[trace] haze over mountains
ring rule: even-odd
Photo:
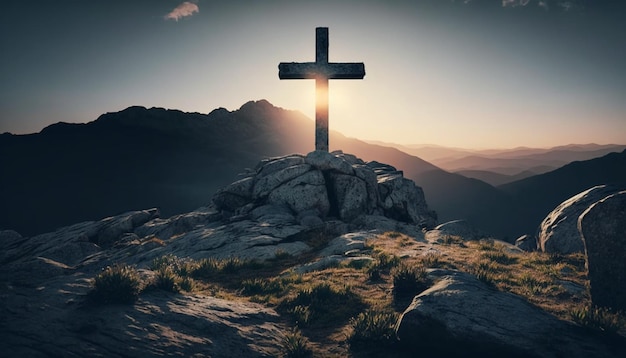
[[[582,161],[600,157],[612,152],[620,152],[626,149],[626,145],[612,144],[601,145],[597,144],[574,144],[549,148],[532,148],[522,147],[510,149],[499,149],[473,150],[457,148],[450,148],[432,145],[402,145],[372,141],[367,142],[394,147],[407,153],[414,155],[430,162],[445,170],[463,175],[467,177],[479,179],[495,186],[504,184],[551,171],[574,161]]]
[[[295,153],[305,154],[313,150],[314,122],[299,112],[280,109],[263,100],[247,103],[234,112],[218,108],[207,115],[155,108],[131,107],[119,112],[104,114],[95,121],[85,124],[57,123],[36,134],[24,135],[0,134],[0,165],[7,174],[0,177],[0,229],[13,229],[27,236],[84,220],[93,220],[130,210],[160,207],[163,217],[207,205],[215,191],[236,179],[237,175],[264,158]],[[550,150],[523,148],[513,150],[469,152],[457,149],[402,147],[368,143],[330,131],[330,150],[339,149],[368,161],[377,161],[393,165],[423,188],[429,206],[439,214],[439,220],[466,219],[487,232],[511,240],[522,234],[534,232],[540,220],[561,201],[593,185],[604,184],[626,186],[626,146],[568,146]],[[485,181],[450,172],[458,170],[468,175],[479,170]],[[508,180],[522,173],[526,180]],[[585,160],[569,164],[573,160]]]

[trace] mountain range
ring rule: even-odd
[[[24,135],[0,134],[0,164],[5,174],[0,177],[0,229],[13,229],[25,235],[33,235],[80,221],[93,220],[130,210],[159,207],[163,217],[205,206],[218,189],[237,179],[238,174],[251,169],[260,159],[295,153],[305,154],[313,150],[314,122],[299,112],[276,107],[264,100],[248,102],[233,112],[220,107],[208,114],[190,113],[159,108],[130,107],[122,111],[104,114],[94,121],[86,124],[56,123],[35,134]],[[466,153],[462,150],[438,148],[439,158],[433,158],[434,149],[428,149],[432,155],[415,156],[423,149],[363,141],[330,131],[330,149],[353,154],[367,161],[390,163],[423,188],[428,205],[437,212],[441,222],[454,219],[465,219],[483,230],[510,241],[522,234],[534,232],[541,219],[560,202],[581,191],[598,184],[626,185],[626,146],[573,146],[548,150],[521,148],[505,151],[487,151],[469,154],[481,159],[459,167]],[[441,163],[457,163],[457,169],[481,171],[493,176],[510,176],[528,172],[516,179],[490,183],[456,173]],[[522,169],[519,173],[492,172],[485,162]],[[549,172],[547,166],[561,166]],[[530,162],[538,165],[527,169]]]
[[[535,148],[521,147],[510,149],[501,149],[473,150],[457,148],[450,148],[432,145],[400,145],[392,143],[369,141],[369,143],[395,147],[400,150],[428,161],[447,171],[458,173],[467,177],[479,179],[493,185],[497,186],[554,170],[571,162],[593,159],[614,152],[620,152],[626,149],[626,145],[611,144],[601,145],[592,143],[582,145],[576,144],[547,148]]]

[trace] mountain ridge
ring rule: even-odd
[[[296,153],[305,154],[311,151],[314,143],[314,122],[299,112],[282,109],[264,100],[249,101],[233,112],[219,107],[208,114],[191,113],[155,107],[149,108],[133,106],[121,111],[103,114],[95,121],[85,124],[56,123],[36,134],[0,136],[0,151],[21,154],[0,157],[0,164],[11,174],[0,178],[2,205],[0,209],[0,228],[11,228],[28,235],[79,221],[92,220],[129,210],[157,207],[167,216],[204,206],[214,192],[236,179],[238,174],[255,165],[260,159]],[[493,234],[511,240],[524,233],[532,232],[534,228],[509,224],[510,217],[533,212],[532,203],[527,201],[520,207],[519,193],[502,190],[479,180],[448,172],[429,162],[394,148],[366,143],[330,130],[330,150],[340,149],[368,161],[381,161],[396,167],[423,189],[429,206],[438,212],[441,222],[456,219],[465,219]]]

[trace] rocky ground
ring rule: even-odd
[[[169,218],[159,218],[158,209],[130,212],[98,221],[82,223],[33,237],[24,237],[13,231],[0,231],[0,352],[6,357],[110,357],[179,356],[184,357],[355,356],[447,356],[592,357],[621,357],[626,350],[622,316],[592,308],[583,253],[558,254],[526,252],[506,243],[495,241],[461,221],[433,227],[437,218],[427,207],[421,189],[392,167],[379,163],[365,163],[349,155],[314,153],[307,156],[293,156],[266,160],[241,180],[219,192],[210,206]],[[95,279],[127,265],[138,285],[136,296],[124,303],[112,303],[98,289]]]

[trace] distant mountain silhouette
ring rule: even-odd
[[[493,186],[497,186],[516,181],[539,174],[530,170],[525,171],[515,175],[509,175],[493,172],[482,170],[462,170],[455,173],[470,178],[472,178],[480,180],[489,184]],[[542,171],[539,173],[544,173],[546,171]]]
[[[626,145],[610,144],[601,145],[597,144],[573,144],[548,148],[535,148],[521,147],[509,149],[494,149],[478,150],[448,147],[433,145],[403,145],[391,143],[368,141],[368,143],[376,144],[395,148],[428,161],[445,170],[485,181],[493,185],[498,185],[522,179],[533,175],[542,174],[556,169],[571,162],[597,158],[612,152],[619,152],[626,149]]]
[[[522,149],[511,151],[503,152],[475,154],[463,157],[443,158],[431,161],[435,164],[444,169],[457,172],[459,171],[476,170],[489,171],[501,174],[510,175],[516,175],[525,171],[531,171],[537,173],[544,173],[555,169],[574,161],[586,160],[600,157],[612,152],[618,152],[624,150],[626,146],[622,145],[607,145],[603,146],[597,145],[571,146],[558,147],[543,151],[530,149]]]
[[[275,107],[265,100],[247,102],[238,110],[217,109],[208,114],[190,113],[159,108],[130,107],[119,112],[104,114],[95,121],[85,124],[56,123],[36,134],[24,135],[0,134],[0,167],[4,168],[0,181],[0,229],[13,229],[25,235],[36,234],[81,221],[98,219],[130,210],[159,207],[164,217],[206,205],[215,191],[237,179],[239,173],[255,166],[260,159],[294,153],[306,154],[314,149],[314,122],[299,112]],[[423,188],[429,207],[437,211],[440,221],[465,218],[486,231],[510,239],[529,230],[525,224],[552,209],[543,210],[548,203],[541,195],[536,195],[541,202],[535,211],[532,201],[524,192],[546,191],[542,180],[497,188],[478,180],[447,172],[428,162],[394,148],[371,144],[330,131],[330,150],[340,149],[368,161],[375,160],[393,165]],[[577,181],[573,188],[585,187],[586,183],[578,183],[578,175],[570,173],[561,180]],[[558,192],[551,201],[564,200],[570,191]],[[602,176],[587,180],[593,185],[606,183]]]
[[[234,113],[220,108],[207,115],[155,108],[131,107],[119,112],[105,114],[93,122],[86,124],[74,124],[60,123],[49,126],[36,135],[1,135],[0,143],[0,159],[3,174],[0,178],[0,228],[12,228],[24,234],[34,234],[83,220],[91,220],[133,209],[159,207],[165,216],[206,205],[215,190],[230,183],[244,168],[256,165],[260,157],[279,155],[288,151],[297,143],[302,141],[297,135],[297,129],[310,120],[297,112],[279,109],[264,101],[247,103]]]
[[[499,186],[498,189],[508,194],[518,204],[522,214],[511,222],[512,227],[527,231],[536,229],[547,214],[563,201],[578,193],[597,185],[605,184],[626,188],[626,149],[620,153],[610,153],[602,157],[584,161],[576,161],[551,172],[531,177],[518,181]]]

